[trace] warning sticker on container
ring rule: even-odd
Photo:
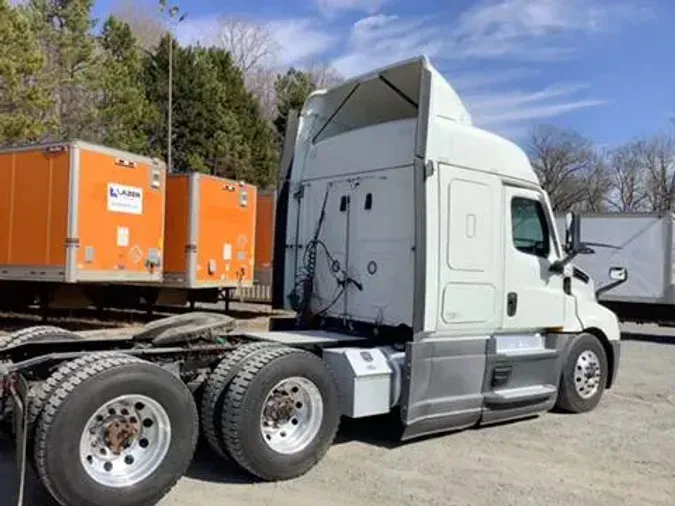
[[[143,190],[140,188],[127,186],[113,183],[108,183],[107,207],[109,211],[123,213],[140,215],[143,211]]]
[[[129,245],[130,237],[129,228],[125,227],[117,227],[117,246],[122,247],[128,247]]]

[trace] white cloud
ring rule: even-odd
[[[339,11],[362,11],[371,14],[378,12],[388,0],[316,0],[317,5],[322,12],[329,15],[334,14]]]
[[[288,19],[269,22],[269,27],[275,40],[281,46],[279,66],[290,66],[304,63],[308,60],[320,56],[331,47],[336,40],[335,36],[317,27],[315,21],[310,19]]]
[[[638,6],[633,0],[615,0],[610,3],[603,0],[494,0],[479,2],[462,13],[449,24],[432,17],[404,18],[394,15],[377,14],[366,17],[353,24],[347,40],[346,51],[331,62],[342,74],[351,76],[404,59],[422,54],[429,56],[441,68],[467,104],[476,124],[507,134],[521,135],[533,121],[547,119],[570,112],[606,104],[605,98],[588,98],[582,94],[589,86],[584,83],[553,83],[545,87],[514,88],[514,84],[538,73],[532,66],[575,56],[587,38],[617,29],[626,23],[642,20],[652,13],[646,8]],[[528,62],[529,68],[518,67],[496,70],[491,66],[490,71],[474,70],[487,59],[501,63]],[[473,70],[466,74],[453,70],[461,65]]]
[[[447,60],[475,60],[480,59],[534,61],[548,61],[571,56],[576,52],[584,37],[614,29],[626,22],[634,22],[645,18],[651,12],[645,7],[639,7],[630,0],[617,0],[609,4],[601,0],[501,0],[480,3],[461,13],[455,22],[448,24],[440,23],[434,17],[402,18],[395,15],[375,14],[357,21],[352,27],[348,40],[348,51],[334,62],[345,74],[354,75],[377,66],[422,53]]]
[[[566,83],[568,84],[555,84],[534,92],[510,91],[500,92],[499,94],[489,93],[479,93],[466,95],[464,100],[475,111],[491,110],[516,107],[543,101],[567,96],[588,87],[588,85],[583,83],[575,84]]]
[[[497,132],[508,137],[517,138],[527,133],[529,126],[534,122],[548,119],[578,110],[605,105],[609,101],[599,98],[578,97],[579,93],[589,88],[588,83],[557,83],[538,89],[527,91],[523,90],[498,88],[485,88],[480,83],[473,89],[466,89],[461,93],[462,97],[476,124],[480,126]]]
[[[511,67],[513,68],[502,69],[488,73],[474,70],[464,71],[455,70],[451,72],[446,76],[451,82],[453,87],[460,91],[465,90],[470,91],[487,87],[487,86],[494,87],[498,85],[503,85],[510,82],[538,76],[541,72],[532,68],[525,68]]]
[[[645,19],[653,13],[636,0],[483,0],[476,2],[451,20],[443,19],[444,12],[433,16],[405,17],[381,11],[390,0],[313,0],[322,15],[306,18],[279,19],[266,22],[280,48],[279,67],[302,66],[319,61],[327,61],[346,77],[422,54],[429,56],[446,75],[465,101],[477,124],[511,136],[521,135],[531,123],[607,103],[604,97],[588,97],[588,85],[584,83],[552,82],[546,87],[540,84],[548,63],[578,56],[588,38],[595,37]],[[218,30],[217,22],[212,19],[190,20],[181,30],[181,41],[212,41]],[[348,11],[365,12],[366,16],[351,25],[347,30],[332,17]],[[537,85],[527,80],[537,76]]]
[[[636,5],[632,0],[618,0],[608,3],[598,0],[503,0],[498,2],[482,2],[461,14],[453,30],[450,46],[455,56],[472,57],[490,57],[507,56],[511,58],[534,59],[548,59],[565,56],[574,52],[574,44],[579,36],[611,30],[625,22],[643,19],[651,13],[647,7]]]
[[[561,101],[555,101],[551,103],[538,104],[522,106],[523,104],[516,103],[512,104],[505,103],[498,107],[482,110],[478,110],[474,117],[475,121],[483,127],[498,130],[502,128],[508,128],[533,121],[546,119],[565,114],[577,110],[604,105],[609,101],[602,99],[584,99],[572,100],[566,99]]]
[[[440,28],[428,24],[428,19],[403,19],[398,16],[378,14],[360,20],[354,24],[348,42],[349,51],[331,63],[336,69],[345,76],[351,76],[397,61],[421,54],[425,54],[431,57],[439,55],[443,49],[442,32]]]
[[[189,18],[188,16],[187,20],[177,26],[175,33],[177,39],[182,44],[188,45],[197,43],[207,45],[211,44],[217,39],[219,28],[217,20],[211,17],[205,18]]]

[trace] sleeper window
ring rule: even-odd
[[[550,241],[548,227],[546,217],[543,206],[539,201],[520,197],[515,197],[511,203],[512,231],[514,244],[516,249],[524,253],[546,258],[550,252]]]

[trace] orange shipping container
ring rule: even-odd
[[[258,201],[256,231],[256,247],[255,270],[255,278],[257,282],[267,285],[271,283],[272,279],[272,265],[274,245],[274,230],[276,206],[276,190],[269,190],[258,192]]]
[[[162,281],[163,216],[165,193],[165,165],[160,161],[105,147],[75,141],[66,143],[44,144],[0,150],[0,279],[53,281],[58,282],[141,282]]]
[[[255,225],[257,194],[254,186],[200,173],[170,174],[167,181],[166,229],[165,238],[165,285],[192,288],[251,286],[253,277],[255,246]]]

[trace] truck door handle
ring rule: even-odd
[[[517,313],[517,306],[518,298],[517,293],[513,292],[509,292],[507,296],[507,316],[512,317]]]

